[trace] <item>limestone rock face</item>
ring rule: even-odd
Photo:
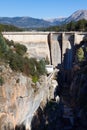
[[[54,91],[57,84],[57,82],[56,81],[52,79],[48,84],[47,81],[47,76],[42,76],[37,83],[33,83],[31,78],[30,78],[26,76],[21,73],[17,72],[13,72],[10,68],[9,66],[4,64],[5,65],[0,65],[0,76],[4,78],[4,84],[0,86],[0,130],[13,130],[17,127],[15,126],[21,126],[21,125],[25,126],[26,130],[30,130],[31,124],[32,119],[36,111],[39,107],[40,105],[43,109],[46,104],[47,102],[47,100],[54,98]]]
[[[46,80],[46,77],[44,75],[41,81],[36,84],[33,83],[31,79],[25,76],[20,73],[13,72],[9,67],[10,66],[6,66],[6,68],[4,65],[0,66],[1,71],[0,74],[3,78],[4,76],[4,83],[1,87],[0,85],[0,130],[5,130],[3,129],[10,130],[14,129],[16,125],[20,126],[18,125],[24,124],[26,127],[26,129],[29,129],[30,125],[30,123],[32,119],[34,113],[37,109],[39,106],[45,95],[47,90],[46,89],[45,84],[46,86],[46,82],[42,82]]]

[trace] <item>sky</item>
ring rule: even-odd
[[[87,10],[87,0],[0,0],[0,17],[8,17],[27,16],[35,18],[45,19],[54,18],[63,17],[67,17],[69,16],[76,11],[79,10],[84,9],[82,10]]]

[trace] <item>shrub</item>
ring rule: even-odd
[[[38,77],[37,75],[33,76],[32,75],[32,80],[35,84],[37,82],[39,78]]]
[[[4,38],[6,43],[9,47],[12,46],[14,46],[14,44],[13,40],[9,41],[9,40]]]
[[[38,64],[37,69],[39,73],[39,75],[42,75],[46,73],[45,65],[45,61],[43,59],[39,61]]]
[[[84,52],[81,46],[77,51],[76,54],[78,61],[80,62],[84,60]]]
[[[23,58],[17,54],[14,54],[12,58],[10,60],[10,67],[14,70],[18,71],[23,72],[23,67],[24,65]]]
[[[8,47],[2,35],[0,33],[0,58],[4,58],[3,57],[5,53],[8,49]]]
[[[30,58],[28,62],[30,71],[30,75],[35,76],[33,75],[37,75],[37,65],[38,63],[35,58]]]
[[[23,55],[22,56],[26,53],[27,49],[24,45],[18,43],[15,45],[16,53],[18,53],[19,55]]]

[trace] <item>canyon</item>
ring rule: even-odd
[[[75,50],[75,46],[80,44],[84,39],[87,35],[87,33],[85,32],[57,32],[59,33],[53,32],[2,32],[3,36],[7,39],[11,41],[12,39],[15,43],[19,43],[22,44],[26,46],[28,50],[27,52],[27,56],[30,57],[36,58],[37,60],[44,59],[48,58],[50,65],[51,63],[54,67],[54,72],[48,76],[46,75],[42,76],[37,83],[33,83],[31,78],[30,78],[26,76],[21,73],[14,72],[10,69],[8,65],[5,65],[1,64],[0,67],[1,74],[5,77],[5,82],[4,84],[0,86],[0,129],[3,130],[30,130],[34,128],[35,130],[34,122],[35,124],[35,118],[38,122],[39,120],[38,118],[46,120],[45,121],[45,125],[50,128],[49,124],[53,123],[55,120],[56,122],[59,117],[58,123],[60,124],[60,119],[62,116],[62,109],[58,106],[59,102],[54,98],[57,96],[61,96],[62,89],[68,90],[66,86],[71,86],[70,89],[71,87],[72,96],[76,94],[73,89],[76,84],[77,83],[75,79],[72,79],[73,83],[71,83],[72,73],[73,61]],[[43,112],[46,107],[47,104],[49,109],[50,108],[50,112],[49,115],[51,113],[50,118],[46,119],[45,118],[43,113],[41,118],[39,116],[40,113]],[[55,93],[56,88],[56,86],[59,92]],[[54,115],[56,116],[52,117],[51,117],[52,116],[54,111],[55,111]],[[36,125],[37,130],[38,128],[37,123]],[[77,73],[74,70],[73,73]],[[52,106],[51,109],[49,106]],[[55,126],[57,127],[56,130],[59,126]],[[73,99],[74,103],[75,99]],[[49,104],[50,102],[51,100],[51,104]],[[41,130],[45,129],[41,128]],[[70,98],[69,95],[68,98]],[[56,78],[57,75],[57,80]],[[32,128],[31,126],[32,123]]]

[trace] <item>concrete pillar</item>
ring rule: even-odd
[[[78,34],[74,33],[74,45],[78,44],[77,43],[77,35]]]
[[[58,40],[58,39],[60,35],[61,34],[56,33],[52,33],[54,34],[51,34],[51,52],[52,64],[55,66],[59,66],[57,65],[61,64],[61,49],[60,44]]]

